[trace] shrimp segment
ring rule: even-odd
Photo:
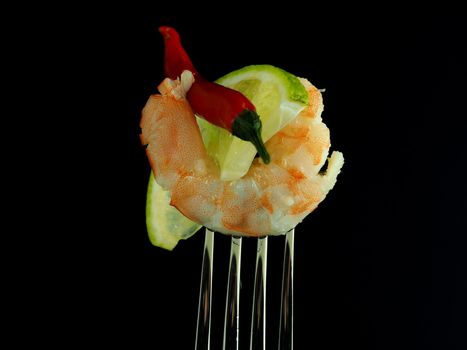
[[[182,74],[181,81],[165,79],[158,88],[162,95],[151,95],[143,110],[141,122],[142,133],[140,141],[147,146],[146,151],[157,182],[171,193],[171,204],[190,219],[218,232],[243,236],[258,236],[282,234],[293,228],[315,209],[334,185],[343,163],[343,154],[335,151],[328,160],[327,170],[323,175],[320,171],[326,160],[330,146],[329,130],[320,118],[323,107],[321,93],[305,79],[300,79],[310,95],[310,105],[265,144],[271,156],[271,163],[266,165],[259,158],[255,159],[247,174],[240,179],[231,181],[222,181],[217,166],[207,153],[193,112],[184,95],[189,89],[194,78],[186,71]]]

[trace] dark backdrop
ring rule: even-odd
[[[63,204],[60,219],[62,234],[54,241],[54,252],[59,255],[46,266],[52,273],[46,281],[38,274],[43,293],[36,297],[43,313],[52,315],[40,337],[55,341],[62,335],[67,342],[108,347],[126,344],[127,348],[190,349],[194,344],[203,236],[202,232],[168,252],[150,245],[145,229],[145,192],[150,169],[138,136],[140,111],[163,77],[163,46],[157,27],[165,23],[176,27],[198,70],[211,80],[247,64],[269,63],[308,79],[319,88],[325,88],[323,118],[331,131],[332,149],[343,151],[346,162],[336,185],[323,203],[296,229],[295,322],[296,349],[334,349],[346,347],[365,349],[466,349],[466,232],[466,161],[465,93],[466,63],[465,16],[436,12],[351,7],[324,11],[312,8],[272,9],[272,13],[246,10],[237,4],[211,14],[201,9],[165,9],[156,4],[150,7],[124,6],[102,10],[87,9],[77,21],[71,44],[63,39],[72,59],[60,72],[78,82],[73,106],[79,112],[73,129],[78,132],[78,153],[72,162],[64,156],[75,177],[63,183],[62,192],[73,205]],[[229,237],[216,236],[213,344],[220,346],[229,245]],[[273,237],[270,241],[268,307],[270,348],[275,348],[283,239]],[[242,300],[242,328],[249,329],[254,240],[244,241]],[[241,335],[244,347],[248,337],[245,331]],[[73,15],[66,11],[64,22]]]

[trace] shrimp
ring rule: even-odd
[[[321,114],[323,107],[321,92],[305,79],[300,80],[308,91],[310,103],[298,116],[272,137],[266,144],[272,160],[267,166],[259,158],[255,159],[246,175],[237,180],[221,181],[218,167],[207,153],[193,112],[185,96],[195,78],[186,70],[178,80],[165,79],[158,87],[161,94],[151,95],[143,110],[141,121],[141,141],[146,147],[146,151],[157,182],[171,194],[171,205],[175,207],[188,218],[214,231],[241,236],[259,236],[283,234],[293,228],[315,209],[333,187],[344,161],[342,153],[334,151],[329,158],[326,171],[322,172],[330,147],[329,130],[322,121]]]

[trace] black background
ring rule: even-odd
[[[164,23],[176,27],[198,70],[211,80],[247,64],[272,64],[309,79],[317,88],[325,88],[323,118],[331,131],[332,148],[343,152],[346,162],[336,185],[323,203],[296,229],[295,312],[295,343],[297,349],[335,349],[345,347],[364,349],[466,349],[466,335],[466,204],[467,194],[465,105],[466,51],[466,16],[440,11],[411,11],[403,9],[356,7],[327,10],[297,6],[289,9],[273,8],[271,13],[249,10],[238,4],[209,13],[199,4],[198,8],[162,8],[157,3],[150,7],[88,8],[77,21],[70,10],[64,13],[63,24],[73,17],[74,32],[58,43],[70,60],[59,68],[67,91],[72,91],[72,123],[63,125],[73,136],[71,143],[63,136],[53,145],[69,143],[73,153],[60,156],[60,181],[55,182],[64,198],[57,206],[53,220],[58,233],[53,239],[53,254],[44,254],[47,264],[33,270],[33,308],[40,304],[35,316],[50,315],[38,337],[58,346],[62,340],[73,344],[109,346],[128,344],[129,348],[191,349],[194,344],[203,237],[202,232],[168,252],[150,245],[145,229],[145,192],[150,169],[138,136],[140,111],[163,77],[162,61],[163,47],[157,28]],[[229,246],[229,237],[216,235],[213,349],[220,347]],[[275,349],[283,239],[270,238],[268,307],[269,315],[268,346]],[[242,347],[247,345],[255,241],[247,238],[244,242],[242,297]]]

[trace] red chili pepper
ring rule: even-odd
[[[270,162],[270,157],[265,147],[261,137],[261,132],[262,124],[255,107],[244,95],[239,92],[216,83],[208,81],[201,76],[195,68],[186,52],[181,44],[180,37],[176,30],[170,27],[163,26],[158,29],[164,38],[165,50],[164,68],[166,76],[173,80],[179,77],[184,70],[188,70],[193,73],[195,80],[187,94],[187,98],[194,112],[211,123],[227,130],[236,136],[242,139],[253,143],[262,159],[266,164]]]

